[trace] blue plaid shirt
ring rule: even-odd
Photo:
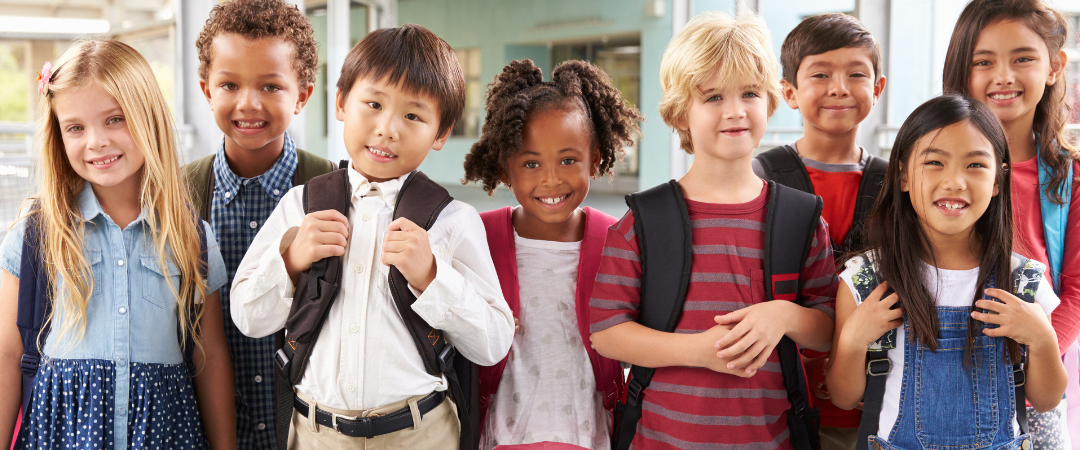
[[[276,369],[273,358],[274,350],[274,336],[255,339],[243,335],[236,327],[231,318],[230,307],[230,290],[237,268],[253,240],[282,197],[292,188],[292,179],[297,166],[297,155],[294,143],[286,132],[283,153],[268,171],[254,178],[241,178],[229,168],[224,151],[224,139],[218,150],[212,168],[215,181],[210,216],[210,223],[219,243],[227,272],[228,282],[219,290],[223,309],[227,342],[232,360],[235,380],[238,449],[274,450],[276,445],[273,378]]]

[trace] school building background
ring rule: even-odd
[[[882,45],[887,86],[879,102],[859,129],[858,143],[874,154],[887,155],[899,125],[916,106],[941,92],[942,67],[953,26],[967,0],[287,0],[298,5],[312,21],[319,46],[319,68],[314,95],[302,114],[295,117],[289,132],[300,147],[336,161],[347,157],[342,141],[343,125],[334,118],[333,100],[338,73],[347,51],[371,29],[415,23],[433,30],[456,50],[468,84],[466,111],[442,151],[431,152],[420,169],[451,190],[451,194],[482,211],[516,203],[504,188],[491,198],[474,186],[461,186],[464,158],[477,138],[484,119],[483,104],[485,87],[511,60],[529,58],[544,70],[546,78],[557,64],[568,59],[586,59],[603,68],[628,100],[646,115],[638,141],[615,167],[615,178],[595,180],[585,204],[618,216],[626,210],[622,195],[682,176],[694,160],[679,149],[677,138],[659,117],[659,65],[668,40],[695,14],[712,10],[734,14],[743,7],[758,12],[768,24],[777,58],[783,38],[803,17],[826,12],[843,12],[861,19]],[[20,202],[33,189],[34,131],[38,102],[35,77],[42,64],[60,54],[74,38],[90,35],[108,35],[132,45],[148,59],[179,126],[185,162],[216,152],[222,138],[199,87],[195,41],[216,0],[0,0],[0,226],[6,227],[16,218]],[[1066,79],[1075,111],[1080,109],[1077,85],[1080,81],[1080,0],[1049,1],[1069,18],[1072,35],[1065,47],[1069,57]],[[782,104],[770,121],[760,150],[794,141],[801,133],[801,115]]]

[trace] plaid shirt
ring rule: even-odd
[[[276,445],[273,377],[276,369],[273,358],[274,350],[274,336],[255,339],[243,335],[232,321],[230,310],[230,290],[237,268],[253,240],[282,197],[292,188],[292,179],[297,166],[297,155],[294,143],[286,132],[283,153],[268,171],[254,178],[241,178],[230,170],[225,156],[223,139],[213,163],[214,187],[210,223],[218,239],[227,272],[228,282],[219,290],[223,309],[226,336],[235,378],[238,449],[274,450]]]

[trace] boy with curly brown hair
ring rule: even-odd
[[[220,241],[228,279],[221,292],[226,337],[235,375],[238,449],[274,449],[276,440],[274,415],[275,337],[250,338],[242,334],[231,319],[231,285],[238,266],[252,241],[279,201],[292,187],[333,169],[333,165],[323,158],[298,149],[286,131],[294,114],[300,113],[312,94],[318,63],[317,45],[310,22],[295,6],[282,0],[234,0],[214,6],[197,42],[200,85],[224,138],[213,155],[194,161],[185,168],[185,175],[203,219],[209,222]]]

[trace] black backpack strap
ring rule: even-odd
[[[190,376],[195,377],[197,370],[194,361],[195,338],[194,334],[199,332],[200,323],[196,322],[193,330],[185,335],[182,350],[184,363]],[[199,271],[204,283],[207,278],[209,268],[207,236],[200,217],[194,217],[196,224],[200,241],[200,260]],[[194,292],[193,296],[188,303],[188,317],[193,320],[199,316],[202,304],[196,304],[194,300]]]
[[[42,346],[51,326],[47,321],[52,305],[51,298],[52,294],[47,274],[41,268],[42,263],[40,225],[41,216],[36,202],[34,202],[26,218],[20,265],[18,301],[16,323],[22,341],[23,351],[20,365],[22,372],[22,390],[21,405],[24,422],[29,416],[28,407],[35,383],[37,371],[42,358],[42,354],[39,342]]]
[[[857,440],[857,448],[870,448],[869,438],[878,432],[880,414],[885,393],[887,376],[892,370],[892,363],[888,356],[888,350],[895,347],[896,331],[892,330],[884,335],[868,348],[866,357],[865,386],[862,411]],[[852,278],[861,280],[856,287],[858,298],[863,300],[883,282],[877,275],[872,262],[864,255],[858,255],[849,264],[855,263],[862,264],[862,269]],[[890,287],[881,298],[891,295],[894,291]]]
[[[1035,303],[1035,294],[1040,282],[1045,275],[1046,268],[1040,263],[1014,253],[1012,257],[1014,266],[1011,275],[1011,284],[1007,286],[1017,297],[1026,302]],[[1026,406],[1026,393],[1025,395],[1027,354],[1026,346],[1021,345],[1021,363],[1013,365],[1014,398],[1015,412],[1021,434],[1027,434],[1029,430]]]
[[[761,153],[756,157],[760,163],[766,175],[766,181],[774,181],[778,183],[814,195],[814,190],[806,168],[797,151],[790,145],[784,145]]]
[[[800,275],[818,225],[823,203],[819,197],[769,181],[770,197],[766,214],[764,249],[765,292],[768,300],[782,300],[795,301],[801,285]],[[776,346],[780,362],[785,388],[792,407],[788,414],[790,441],[794,450],[816,450],[820,448],[818,433],[820,418],[817,409],[811,407],[808,387],[798,345],[785,335]],[[802,245],[794,245],[797,241],[791,238],[803,236]]]
[[[674,179],[666,183],[641,192],[627,195],[626,202],[634,217],[634,228],[641,252],[640,258],[642,271],[640,313],[639,322],[649,328],[667,332],[673,332],[681,315],[690,278],[692,257],[691,224],[681,188]],[[636,432],[637,423],[641,416],[643,393],[650,383],[656,369],[634,365],[630,370],[625,407],[621,422],[616,425],[618,430],[615,448],[622,450],[629,448]]]
[[[886,159],[871,155],[864,167],[859,187],[857,193],[852,225],[839,250],[846,253],[862,250],[865,245],[863,237],[862,227],[868,215],[876,200],[877,195],[882,189],[888,164]]]

